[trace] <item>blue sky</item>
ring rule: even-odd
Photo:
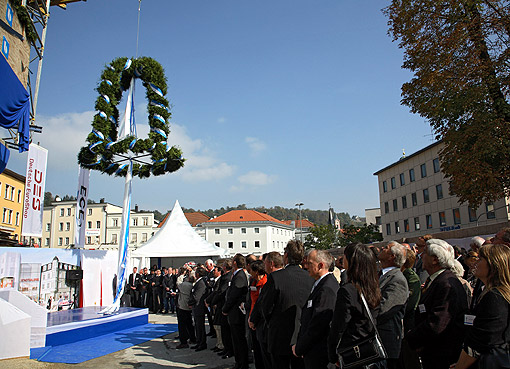
[[[175,173],[143,180],[135,178],[133,185],[133,202],[145,209],[168,210],[177,198],[184,208],[205,209],[236,205],[293,207],[298,201],[311,209],[327,209],[329,203],[338,211],[364,216],[364,208],[379,207],[377,180],[374,172],[399,159],[404,148],[408,155],[431,143],[430,128],[423,118],[410,113],[408,108],[400,105],[400,86],[412,76],[401,68],[403,53],[387,34],[387,21],[381,10],[388,2],[369,0],[311,0],[209,1],[141,0],[139,55],[154,57],[165,69],[169,85],[167,97],[172,105],[170,141],[181,147],[187,160],[184,168]],[[67,11],[52,6],[47,37],[36,121],[45,130],[33,139],[49,150],[46,190],[62,196],[76,192],[78,170],[76,156],[91,128],[97,83],[104,66],[116,57],[135,56],[138,0],[89,0],[68,5]],[[91,198],[122,204],[123,180],[93,172],[91,176]],[[136,102],[138,131],[141,136],[148,132],[143,87],[139,83]],[[8,167],[21,173],[26,170],[26,156],[13,152]]]

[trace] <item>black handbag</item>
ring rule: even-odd
[[[387,355],[378,333],[375,322],[370,311],[367,303],[362,293],[360,293],[363,304],[367,312],[374,329],[373,333],[368,337],[361,339],[354,343],[349,347],[340,349],[339,347],[340,341],[337,346],[337,353],[339,358],[340,368],[343,369],[359,368],[359,367],[372,364],[387,358]]]

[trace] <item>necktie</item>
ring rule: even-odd
[[[423,288],[422,289],[422,294],[425,293],[425,292],[427,289],[431,281],[430,276],[428,277],[427,278]]]

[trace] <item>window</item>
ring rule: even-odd
[[[228,248],[233,249],[234,245],[235,244],[231,241],[229,241],[228,244]]]
[[[421,174],[421,178],[425,178],[427,176],[426,165],[427,164],[423,164],[420,166]]]
[[[99,229],[101,228],[101,222],[100,221],[96,221],[96,228]]]
[[[117,234],[112,234],[111,243],[113,244],[117,244]]]
[[[411,195],[412,199],[412,206],[417,206],[417,197],[416,193],[412,193]]]
[[[60,222],[59,225],[59,231],[63,231],[64,227],[64,223],[62,222]]]
[[[92,243],[92,239],[91,236],[87,236],[86,242],[87,244],[91,244]]]
[[[390,224],[386,224],[386,233],[387,235],[391,235],[391,226]]]
[[[260,241],[254,241],[254,247],[256,248],[260,248]]]
[[[71,216],[71,208],[67,208],[67,216]]]
[[[45,238],[45,246],[48,246],[49,247],[50,242],[50,238]]]
[[[144,217],[142,218],[143,220],[143,225],[146,226],[148,225],[148,217]]]
[[[260,234],[260,228],[256,227],[255,229],[254,227],[254,233],[258,234],[259,232]]]
[[[146,233],[142,233],[142,242],[147,242],[148,236],[148,234]]]
[[[246,234],[246,228],[241,228],[241,232],[242,234]]]
[[[64,216],[65,209],[61,208],[60,211],[60,216]]]
[[[400,177],[400,184],[401,186],[405,185],[405,180],[404,173],[401,173],[399,177]]]
[[[440,226],[446,226],[446,221],[445,212],[443,211],[444,212],[439,212],[439,222]]]
[[[396,221],[394,224],[395,229],[395,233],[397,234],[400,233],[399,221]]]
[[[247,248],[247,242],[245,241],[241,241],[241,247],[243,248]]]
[[[391,188],[394,189],[396,188],[396,182],[395,177],[392,177],[391,180]]]
[[[380,216],[376,216],[375,219],[376,219],[376,223],[374,223],[378,226],[379,226],[383,223],[381,223],[381,218]]]
[[[470,222],[474,222],[477,221],[477,217],[476,210],[470,207],[468,207],[469,219]]]
[[[88,221],[87,224],[87,228],[90,229],[92,228],[92,221]]]
[[[443,185],[439,184],[437,185],[436,186],[436,190],[437,198],[438,200],[443,198],[443,195],[442,186]]]
[[[409,232],[410,228],[409,230],[409,221],[410,220],[406,219],[404,221],[404,232]]]
[[[138,218],[134,217],[133,220],[133,226],[138,226]]]
[[[7,216],[8,210],[9,209],[4,208],[3,211],[3,223],[6,223]]]
[[[19,224],[19,217],[20,213],[18,212],[16,212],[16,221],[15,225],[18,226]]]
[[[440,165],[438,157],[437,159],[436,157],[433,161],[433,167],[434,173],[436,173],[440,171]]]
[[[215,230],[215,234],[220,234],[220,229],[215,229],[214,232]]]
[[[88,210],[88,215],[92,215],[92,210],[90,207]]]
[[[459,208],[455,208],[454,210],[453,208],[453,214],[454,224],[461,224],[461,219],[460,212]]]
[[[386,202],[384,203],[385,213],[385,214],[389,213],[389,204],[390,203]]]
[[[415,174],[414,169],[410,169],[409,172],[410,182],[414,182],[415,180]]]
[[[65,240],[65,245],[69,245],[70,240],[69,237],[66,237]]]
[[[406,196],[402,196],[402,208],[405,209],[407,208],[407,198]]]
[[[394,199],[393,202],[393,211],[398,211],[398,208],[397,199]]]
[[[432,216],[430,215],[426,215],[426,221],[427,229],[431,229],[432,227]]]
[[[118,218],[113,218],[112,222],[113,220],[113,227],[118,227]]]
[[[58,246],[62,246],[63,242],[63,238],[61,237],[59,237],[58,240]]]
[[[22,191],[20,190],[18,190],[17,202],[20,203],[21,203],[22,199],[21,196],[22,198]]]
[[[131,238],[131,243],[136,243],[137,241],[137,233],[132,233]]]
[[[414,223],[415,229],[416,231],[420,230],[420,222],[419,217],[415,217],[414,219]]]
[[[12,218],[13,210],[9,210],[8,213],[8,224],[12,224]]]
[[[275,241],[271,241],[273,242],[273,250],[275,247]]]
[[[220,247],[220,242],[215,242],[215,246]]]
[[[495,219],[496,216],[495,215],[494,205],[491,201],[490,203],[486,203],[486,209],[487,219]]]
[[[383,181],[383,192],[386,193],[387,191],[387,182],[385,181]]]
[[[423,192],[424,203],[428,203],[429,201],[429,193],[428,189],[424,189]]]
[[[66,222],[66,231],[69,231],[70,229],[70,222]]]
[[[50,231],[51,227],[51,223],[47,223],[46,226],[46,231]]]
[[[228,228],[227,232],[228,230],[228,234],[233,234],[233,229],[232,228]]]

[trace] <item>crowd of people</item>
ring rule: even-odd
[[[341,366],[338,353],[349,349],[365,338],[378,334],[386,352],[386,359],[371,364],[370,368],[427,369],[470,368],[493,369],[510,367],[510,228],[505,228],[489,240],[474,236],[468,251],[426,234],[414,244],[392,241],[381,246],[354,244],[347,246],[336,259],[328,251],[312,249],[305,251],[300,241],[290,240],[282,254],[271,252],[262,256],[236,254],[232,259],[224,259],[216,265],[208,259],[204,265],[189,263],[177,270],[171,269],[137,274],[135,269],[129,280],[132,301],[139,306],[151,307],[154,312],[167,312],[176,307],[180,342],[176,349],[207,350],[207,336],[216,337],[215,345],[209,348],[224,358],[235,356],[235,369],[246,369],[252,361],[257,369],[309,368],[317,369]],[[211,330],[206,334],[206,316]]]

